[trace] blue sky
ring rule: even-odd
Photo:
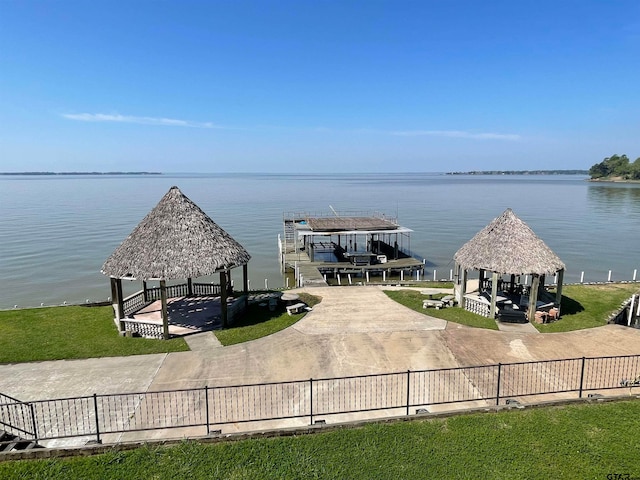
[[[166,172],[432,172],[501,169],[585,169],[614,153],[627,154],[632,160],[640,156],[640,3],[636,1],[430,1],[304,1],[78,1],[0,0],[0,171],[83,171],[146,170]]]

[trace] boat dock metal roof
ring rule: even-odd
[[[350,231],[366,231],[389,230],[394,230],[398,228],[398,224],[394,221],[378,217],[335,217],[308,217],[307,224],[311,230],[315,232],[322,231],[326,232],[331,231],[335,232]]]

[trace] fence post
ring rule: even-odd
[[[33,432],[34,438],[36,441],[38,438],[37,425],[36,420],[34,407],[33,403],[29,403],[31,415]]]
[[[498,369],[497,382],[496,401],[496,405],[499,405],[500,395],[501,372],[501,363],[498,363]]]
[[[406,400],[406,413],[407,417],[409,415],[410,395],[410,370],[407,370],[407,381],[406,385],[407,389]]]
[[[205,385],[205,402],[206,422],[206,432],[208,436],[210,433],[210,425],[209,406],[209,402],[208,387],[209,386]]]
[[[309,378],[310,390],[310,425],[313,425],[313,378]]]
[[[586,360],[584,356],[582,357],[581,372],[580,379],[579,394],[579,398],[582,398],[583,394],[583,385],[585,369],[585,362]]]
[[[96,443],[101,444],[102,442],[100,437],[99,422],[98,411],[97,400],[97,396],[94,392],[93,396],[94,406],[95,417],[96,433]]]

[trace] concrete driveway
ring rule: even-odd
[[[82,395],[227,385],[390,372],[574,357],[634,354],[640,353],[640,331],[614,325],[568,333],[546,334],[492,331],[461,326],[423,315],[399,305],[388,298],[380,287],[372,286],[322,287],[308,289],[309,293],[323,297],[323,301],[297,324],[273,335],[239,345],[168,354],[0,365],[0,392],[24,401]]]

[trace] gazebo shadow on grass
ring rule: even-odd
[[[562,315],[570,315],[578,313],[584,311],[585,309],[581,303],[569,297],[562,295],[561,300],[561,309]]]
[[[286,312],[284,305],[279,304],[271,311],[268,305],[261,305],[257,303],[253,304],[250,304],[241,317],[231,324],[224,330],[231,330],[237,328],[256,325],[267,322],[271,320],[279,317]]]

